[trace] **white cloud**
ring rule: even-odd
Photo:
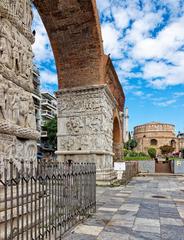
[[[111,5],[109,0],[97,0],[97,5],[98,9],[102,12],[107,8],[111,6],[109,5]]]
[[[106,23],[102,25],[102,35],[104,46],[105,51],[107,54],[111,54],[111,57],[116,58],[120,58],[122,56],[121,52],[121,48],[119,40],[120,35],[119,31],[116,30],[113,24]]]
[[[41,70],[40,73],[40,79],[42,84],[44,85],[45,83],[47,84],[51,84],[56,85],[58,80],[57,79],[57,74],[47,69],[43,69],[45,70]]]
[[[33,7],[33,11],[34,19],[32,29],[36,31],[35,42],[33,45],[33,51],[35,56],[35,60],[37,64],[41,66],[43,62],[44,63],[49,62],[53,60],[54,58],[53,53],[51,48],[50,43],[48,36],[41,19],[36,9],[34,8]]]
[[[179,98],[179,97],[183,97],[184,96],[184,92],[175,92],[174,95],[174,97]]]
[[[117,7],[113,7],[112,10],[113,16],[115,20],[115,24],[117,28],[122,29],[120,30],[127,28],[129,24],[130,19],[128,14],[126,10],[126,9],[121,8]]]
[[[157,106],[163,107],[167,107],[177,102],[176,101],[175,99],[171,100],[167,100],[164,102],[155,102],[154,104]]]

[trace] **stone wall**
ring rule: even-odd
[[[141,173],[155,173],[155,161],[148,160],[146,161],[138,161],[138,171]]]
[[[34,37],[31,31],[32,17],[32,10],[30,0],[11,1],[5,0],[1,0],[0,3],[0,76],[0,165],[3,166],[6,164],[6,159],[12,159],[18,168],[21,160],[24,160],[27,166],[32,159],[36,164],[36,156],[37,148],[35,140],[40,136],[36,131],[36,126],[34,105],[32,97],[33,86],[32,75],[32,61],[33,55],[31,46],[34,41]]]

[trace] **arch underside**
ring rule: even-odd
[[[96,3],[94,0],[72,0],[68,1],[62,0],[34,0],[34,4],[38,10],[41,17],[46,28],[53,50],[56,62],[59,82],[59,88],[67,88],[90,85],[98,84],[102,83],[103,68],[103,64],[102,60],[103,56],[103,50],[102,41]]]
[[[121,125],[122,127],[121,121],[118,116],[116,116],[114,117],[113,128],[113,145],[114,161],[116,161],[121,160],[122,156],[122,146],[123,134],[122,129]]]

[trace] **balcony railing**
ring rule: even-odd
[[[57,108],[56,104],[55,104],[52,102],[46,99],[42,99],[41,102],[42,105],[46,105],[52,108],[52,109],[56,109]]]
[[[47,137],[48,133],[47,135],[47,131],[42,131],[41,133],[41,137]]]
[[[48,117],[49,118],[53,118],[55,115],[56,114],[47,110],[42,110],[41,114],[42,112],[42,116]]]

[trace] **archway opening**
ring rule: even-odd
[[[150,143],[152,147],[153,146],[157,146],[158,145],[158,141],[155,139],[151,139]]]
[[[171,140],[171,145],[175,150],[176,146],[176,141],[175,140]]]
[[[114,118],[113,127],[113,149],[114,157],[114,161],[117,161],[121,159],[122,151],[121,146],[122,148],[121,132],[120,124],[118,118],[116,117]]]
[[[51,141],[51,137],[49,133],[49,126],[57,123],[56,117],[57,111],[57,103],[55,93],[58,89],[58,81],[56,65],[52,47],[49,38],[48,34],[45,28],[41,18],[35,6],[32,6],[33,15],[32,30],[35,36],[35,41],[32,47],[33,53],[33,85],[34,89],[33,94],[33,98],[35,109],[36,125],[37,131],[41,132],[40,137],[37,145],[38,149],[38,153],[37,155],[38,159],[44,158],[47,159],[53,156],[57,146],[55,141]],[[56,139],[56,136],[51,136]]]

